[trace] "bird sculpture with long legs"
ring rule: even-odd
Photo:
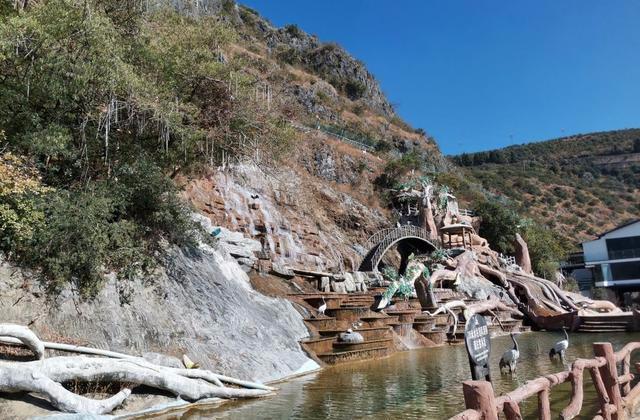
[[[513,342],[514,346],[512,349],[505,351],[501,358],[499,362],[499,368],[502,373],[504,368],[508,368],[509,373],[514,373],[517,368],[517,363],[520,355],[519,350],[518,344],[515,338],[516,333],[511,333],[510,336]]]
[[[549,357],[553,359],[555,355],[558,355],[561,361],[565,362],[565,353],[569,345],[569,337],[565,327],[563,331],[565,338],[557,342],[556,342],[549,352]]]
[[[322,298],[323,304],[317,309],[317,313],[316,317],[319,317],[320,315],[324,316],[327,308],[326,302],[324,296],[322,296]]]

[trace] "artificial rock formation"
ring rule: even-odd
[[[516,262],[523,272],[528,274],[532,274],[532,269],[528,246],[526,242],[519,233],[516,233],[515,247],[516,249],[515,256]]]

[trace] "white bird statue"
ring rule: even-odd
[[[499,362],[499,368],[502,373],[504,368],[508,368],[510,373],[514,373],[517,367],[517,363],[520,354],[518,345],[514,333],[511,333],[510,336],[513,342],[514,346],[512,349],[505,351],[501,358]]]
[[[320,315],[324,316],[327,308],[326,302],[324,296],[322,296],[322,298],[323,304],[317,309],[317,313],[318,312],[316,317],[318,317]]]
[[[563,328],[563,332],[566,338],[557,342],[556,342],[549,352],[549,357],[552,358],[557,354],[563,362],[565,358],[565,352],[569,345],[569,339],[568,334],[565,327]]]

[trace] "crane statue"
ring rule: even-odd
[[[563,328],[563,332],[565,337],[565,339],[556,342],[549,352],[549,357],[552,358],[556,355],[559,355],[560,359],[564,362],[565,358],[565,353],[569,345],[569,338],[567,333],[566,328]]]
[[[515,373],[517,366],[517,362],[520,356],[518,344],[515,338],[516,333],[511,333],[510,336],[513,342],[514,347],[504,352],[499,362],[499,366],[501,373],[505,367],[509,369],[509,373]]]

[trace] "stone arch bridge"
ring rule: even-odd
[[[401,256],[400,273],[403,273],[408,262],[408,258],[412,253],[421,254],[432,252],[437,248],[434,242],[429,237],[428,231],[422,228],[410,225],[394,228],[384,229],[376,233],[369,238],[363,248],[368,249],[359,267],[359,271],[378,271],[378,267],[381,262],[384,255],[393,247],[397,245],[397,249]]]

